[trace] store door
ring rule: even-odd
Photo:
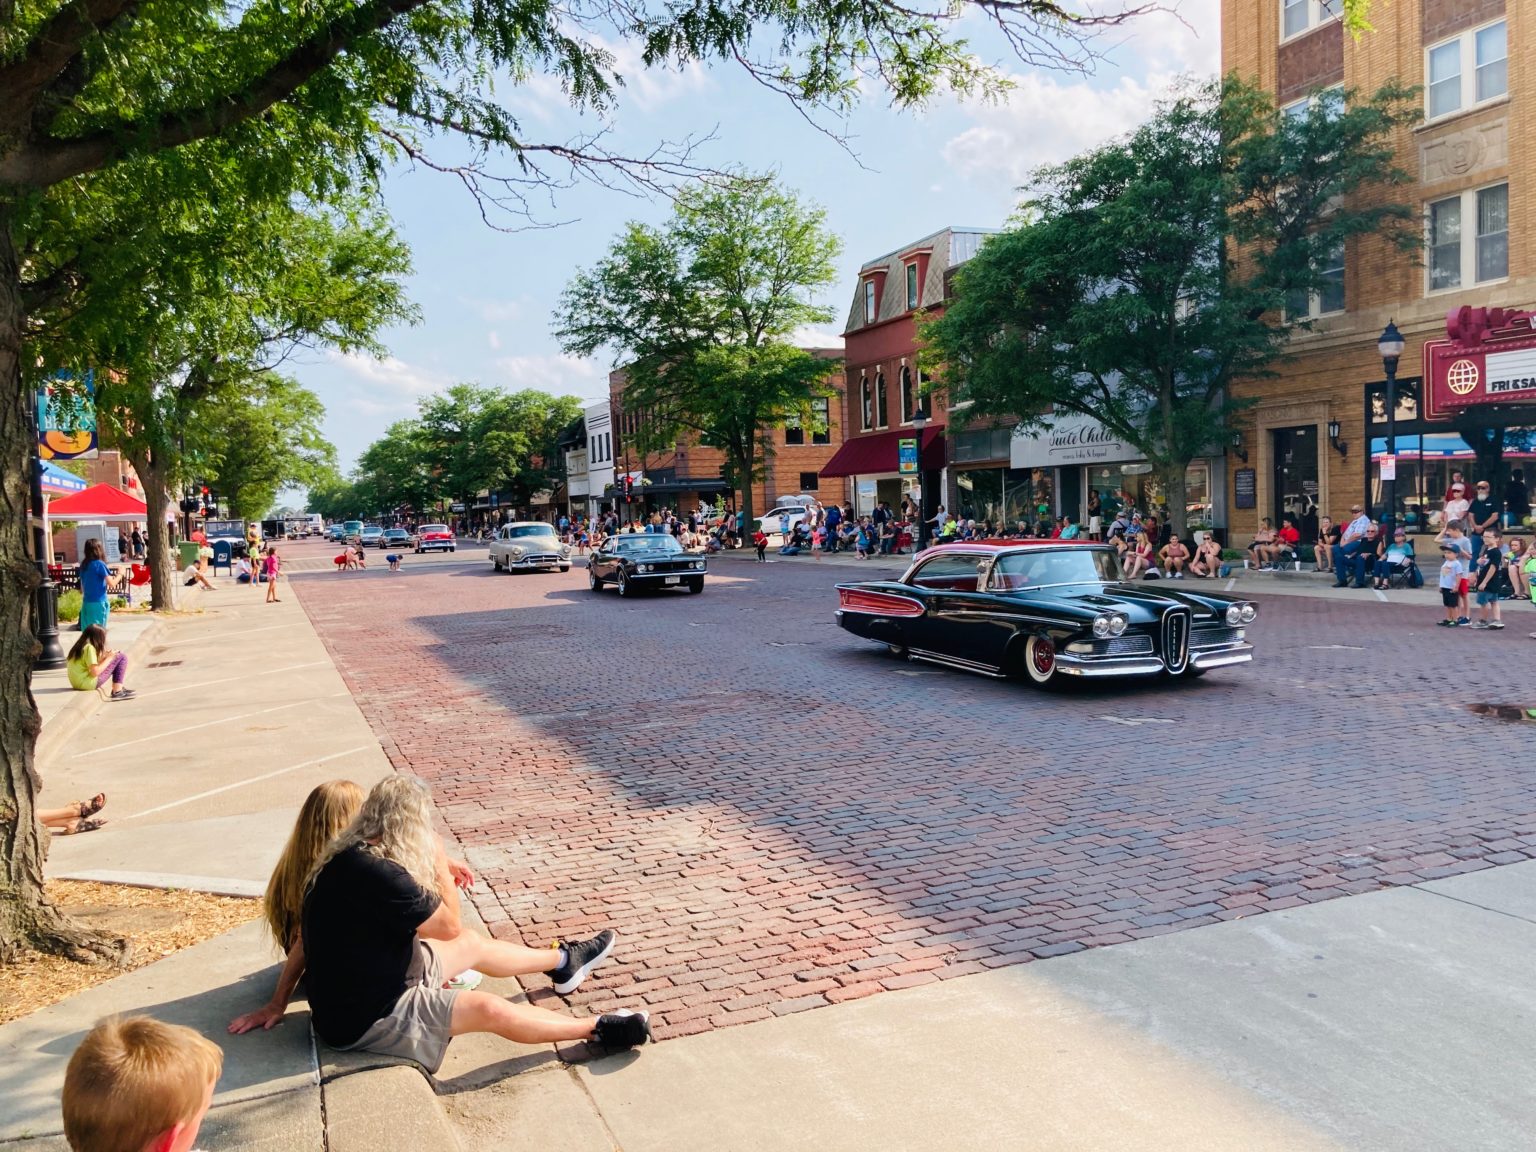
[[[1277,528],[1289,517],[1295,521],[1305,540],[1315,538],[1319,488],[1318,455],[1318,430],[1314,424],[1273,430],[1273,521]]]

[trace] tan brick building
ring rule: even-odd
[[[1491,482],[1495,501],[1505,500],[1513,471],[1536,474],[1536,335],[1521,318],[1461,311],[1453,347],[1447,349],[1448,314],[1461,309],[1536,309],[1536,3],[1508,0],[1376,0],[1370,13],[1377,30],[1354,41],[1336,16],[1337,0],[1223,0],[1223,67],[1268,88],[1283,108],[1301,108],[1331,87],[1371,94],[1392,78],[1423,87],[1424,120],[1397,137],[1399,162],[1415,182],[1398,191],[1423,212],[1425,243],[1420,264],[1373,238],[1352,242],[1342,254],[1333,289],[1296,303],[1316,319],[1313,331],[1296,333],[1277,377],[1236,389],[1258,401],[1240,419],[1242,444],[1228,456],[1231,531],[1242,542],[1261,516],[1296,515],[1306,530],[1320,513],[1339,517],[1357,500],[1383,514],[1382,459],[1388,455],[1384,369],[1375,343],[1392,319],[1408,341],[1400,363],[1395,450],[1397,515],[1419,532],[1436,528],[1452,468]],[[1463,396],[1444,391],[1447,366],[1466,362],[1463,344],[1487,379]],[[1426,367],[1425,344],[1440,341],[1439,368]],[[1480,347],[1478,332],[1492,329],[1498,344]]]
[[[635,515],[670,508],[686,514],[701,504],[718,505],[722,499],[735,502],[738,497],[725,480],[725,454],[718,449],[698,444],[696,436],[683,437],[669,451],[643,454],[631,445],[644,413],[626,411],[623,402],[625,378],[622,370],[610,373],[610,400],[613,424],[613,490],[605,494],[593,493],[594,505],[625,513],[623,477],[632,476],[629,508]],[[803,428],[794,423],[765,430],[774,450],[764,463],[764,477],[753,484],[753,515],[766,513],[779,497],[806,493],[832,500],[842,499],[842,485],[835,485],[829,494],[822,491],[819,473],[843,443],[843,375],[839,366],[829,370],[826,381],[832,395],[814,404],[818,421],[826,431]],[[811,350],[833,362],[841,352],[831,349]]]

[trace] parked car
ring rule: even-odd
[[[542,522],[516,522],[500,527],[488,545],[494,571],[558,568],[561,572],[569,571],[571,565],[570,548],[561,543],[552,525]]]
[[[343,543],[354,544],[361,542],[364,529],[363,523],[359,520],[348,520],[343,523]]]
[[[1253,649],[1244,631],[1256,616],[1256,606],[1242,599],[1197,591],[1187,584],[1123,582],[1116,552],[1106,545],[1023,540],[1019,543],[942,545],[919,554],[900,580],[838,584],[837,624],[855,635],[886,644],[893,653],[966,671],[1025,679],[1039,686],[1052,686],[1067,678],[1166,674],[1194,678],[1213,668],[1251,661]]]
[[[432,551],[447,551],[451,553],[456,551],[456,542],[452,531],[447,524],[435,523],[422,525],[417,529],[415,549],[417,553]]]
[[[632,596],[642,590],[685,586],[690,593],[697,594],[704,590],[707,562],[702,556],[686,552],[676,538],[667,534],[633,533],[610,536],[588,559],[589,588],[594,592],[601,591],[610,581],[616,585],[621,596]]]
[[[344,533],[342,524],[333,524],[325,529],[325,536],[328,541],[338,542],[342,542]]]
[[[360,542],[363,547],[381,547],[383,543],[383,535],[384,531],[381,526],[369,525],[363,528],[360,534]]]
[[[791,533],[805,517],[805,510],[811,501],[810,497],[783,499],[770,511],[757,518],[758,529],[766,535],[774,536],[781,533],[782,526],[781,517],[787,513],[789,517],[789,529]]]
[[[384,531],[380,547],[406,549],[415,547],[415,538],[410,531],[402,528],[391,528]]]

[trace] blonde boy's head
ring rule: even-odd
[[[67,1067],[62,1096],[63,1123],[66,1137],[73,1152],[159,1152],[192,1147],[222,1067],[222,1053],[216,1045],[189,1028],[166,1024],[147,1017],[112,1017],[98,1023],[74,1052]]]

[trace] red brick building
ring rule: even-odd
[[[668,507],[686,513],[701,505],[717,506],[724,499],[739,505],[739,495],[725,479],[725,456],[721,450],[700,444],[696,436],[684,436],[668,451],[643,454],[632,446],[644,413],[626,411],[623,401],[625,374],[621,369],[609,374],[613,435],[614,508],[624,515],[624,477],[631,477],[630,506],[634,516]],[[813,404],[821,431],[800,427],[797,421],[764,430],[773,452],[763,462],[763,476],[753,484],[753,510],[759,515],[771,508],[779,497],[803,493],[841,500],[840,489],[829,495],[822,489],[821,471],[843,443],[844,423],[843,375],[834,369],[826,376],[832,395]],[[838,359],[837,349],[807,349],[831,361]]]

